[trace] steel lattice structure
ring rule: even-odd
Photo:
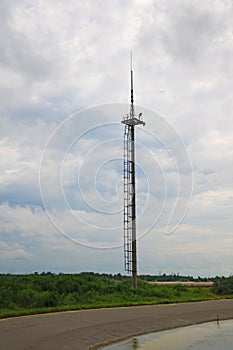
[[[124,173],[124,266],[127,273],[132,273],[132,285],[135,289],[137,285],[137,263],[136,230],[136,198],[135,175],[135,126],[140,125],[145,125],[141,118],[142,112],[136,118],[134,104],[133,81],[132,58],[131,54],[131,98],[130,113],[123,118],[122,122],[125,126],[124,131],[124,165],[123,169]]]

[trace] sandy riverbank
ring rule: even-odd
[[[212,287],[213,283],[213,282],[210,281],[206,282],[191,282],[175,281],[163,282],[155,281],[153,282],[148,282],[151,284],[155,284],[161,286],[173,286],[178,284],[182,285],[186,287],[193,288],[191,287],[200,288],[208,288]]]

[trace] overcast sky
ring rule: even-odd
[[[228,275],[233,274],[233,161],[233,24],[233,0],[131,0],[94,1],[60,0],[0,0],[0,102],[0,153],[1,157],[0,186],[0,272],[29,273],[36,271],[73,272],[90,271],[116,273],[123,273],[123,231],[122,222],[123,196],[122,167],[124,126],[119,122],[129,110],[129,51],[133,51],[134,80],[136,112],[142,112],[146,127],[137,127],[137,162],[138,270],[139,274],[175,273],[205,276]]]

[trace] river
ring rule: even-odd
[[[117,343],[104,347],[103,350],[221,350],[233,350],[233,320],[227,320],[225,321],[213,322],[191,326],[160,332],[152,333],[136,337]]]

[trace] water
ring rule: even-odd
[[[192,326],[180,328],[173,330],[158,332],[136,337],[131,339],[108,346],[103,348],[103,350],[233,350],[233,320],[229,320],[227,321],[213,322]]]

